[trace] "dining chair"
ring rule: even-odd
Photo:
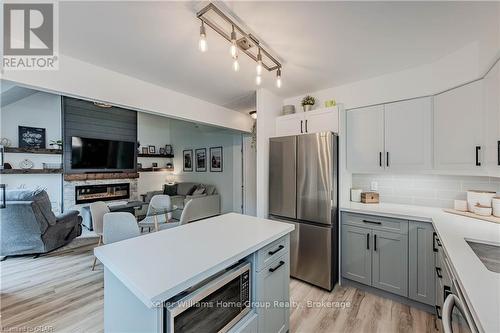
[[[90,210],[92,222],[93,229],[99,237],[97,246],[100,246],[103,242],[103,217],[105,214],[110,212],[109,208],[105,202],[99,201],[98,202],[94,202],[90,204]],[[92,272],[95,268],[97,259],[94,255],[94,259],[92,267]]]
[[[171,222],[159,225],[161,230],[168,229],[182,225],[186,224],[192,221],[193,211],[194,206],[193,202],[195,202],[193,200],[189,200],[185,205],[182,211],[180,218],[178,222]]]
[[[159,231],[161,224],[165,224],[172,219],[172,212],[171,214],[172,206],[170,196],[161,194],[152,197],[149,204],[146,216],[143,220],[138,223],[142,233],[143,228],[149,228],[154,227],[155,231]]]
[[[133,214],[126,212],[112,212],[104,215],[103,222],[103,240],[104,244],[109,244],[123,240],[139,236],[140,232],[135,216]]]

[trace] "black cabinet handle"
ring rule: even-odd
[[[437,235],[436,232],[433,232],[433,237],[432,244],[433,252],[438,252],[437,248],[436,247],[436,239]]]
[[[437,305],[435,305],[436,315],[438,319],[442,319],[442,314],[440,313],[441,307]]]
[[[475,147],[476,157],[476,166],[481,166],[481,162],[479,160],[479,151],[481,150],[481,146],[477,146]]]
[[[301,126],[300,124],[301,128],[301,135],[303,132],[303,122],[301,119]]]
[[[368,223],[373,224],[380,225],[383,223],[378,221],[363,220],[364,223]]]
[[[382,152],[379,152],[379,166],[382,167]]]
[[[451,293],[451,289],[450,287],[445,285],[443,288],[443,292],[444,298],[442,299],[446,300],[447,296],[451,294],[452,292]]]
[[[273,272],[277,270],[279,268],[285,264],[285,262],[284,261],[280,261],[278,265],[277,266],[273,268],[269,268],[269,272]]]
[[[374,234],[374,251],[377,251],[377,236],[378,235]]]
[[[498,141],[497,155],[498,157],[497,156],[498,160],[497,163],[500,167],[500,141]]]
[[[308,121],[306,118],[305,123],[305,132],[308,133]]]
[[[371,249],[370,248],[370,234],[368,233],[366,234],[367,238],[366,237],[367,245],[367,250]]]
[[[442,278],[441,269],[440,267],[435,267],[435,269],[436,273],[439,278]]]
[[[269,251],[268,253],[269,255],[273,255],[283,249],[284,247],[283,245],[279,245],[279,246],[276,250],[272,251]]]
[[[386,166],[389,167],[389,152],[386,152]]]

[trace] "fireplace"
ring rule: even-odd
[[[101,184],[85,185],[75,186],[75,203],[78,204],[89,203],[97,201],[106,201],[124,199],[130,199],[130,183],[118,183],[116,184]]]

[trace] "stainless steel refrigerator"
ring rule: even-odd
[[[291,235],[290,259],[291,263],[291,276],[331,291],[337,281],[338,273],[338,223],[337,219],[338,211],[338,137],[332,132],[272,138],[270,140],[269,208],[269,218],[276,220],[295,224],[295,230]]]

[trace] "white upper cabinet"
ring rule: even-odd
[[[305,112],[300,112],[295,114],[282,116],[276,118],[276,136],[284,136],[323,132],[328,131],[338,133],[339,125],[339,115],[338,108],[328,108],[326,109],[322,109]]]
[[[346,133],[347,155],[347,167],[350,172],[358,172],[363,173],[383,171],[385,163],[384,158],[384,105],[361,108],[347,111],[347,124]]]
[[[385,168],[389,170],[400,171],[415,171],[428,170],[432,169],[432,99],[428,97],[393,103],[385,104]]]
[[[485,134],[484,127],[487,121],[484,110],[483,95],[483,81],[480,80],[446,92],[435,96],[434,101],[434,150],[435,168],[439,170],[448,171],[455,171],[459,170],[468,174],[475,174],[484,172],[485,154]]]
[[[490,175],[500,177],[500,61],[487,75],[483,80],[484,106],[486,116],[485,131],[485,135],[486,141],[484,142],[485,150],[484,160],[486,169],[489,171]]]

